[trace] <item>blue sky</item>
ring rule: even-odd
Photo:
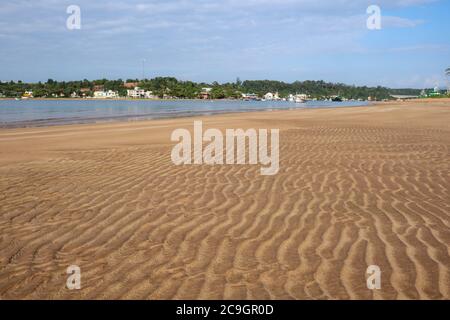
[[[174,76],[182,80],[228,82],[237,79],[268,79],[288,81],[303,80],[322,80],[360,85],[380,85],[392,87],[410,87],[421,88],[447,85],[443,70],[450,66],[450,0],[381,0],[377,1],[353,0],[157,0],[39,0],[16,0],[0,2],[0,80],[45,81],[49,78],[64,80],[111,78],[140,78],[142,74],[142,59],[146,59],[145,76],[149,78],[157,76]],[[366,26],[367,7],[372,4],[380,6],[382,13],[382,30],[368,30]],[[81,30],[66,29],[67,7],[73,4],[81,7]]]

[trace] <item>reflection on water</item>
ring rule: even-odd
[[[367,102],[351,101],[345,102],[311,101],[304,104],[296,104],[292,102],[276,101],[229,101],[175,100],[163,100],[159,101],[149,100],[23,100],[0,100],[0,125],[4,127],[11,126],[51,125],[56,124],[93,122],[97,121],[122,119],[126,120],[168,118],[174,117],[189,116],[234,112],[241,112],[263,110],[273,110],[303,108],[324,108],[350,106],[360,106],[367,105]]]

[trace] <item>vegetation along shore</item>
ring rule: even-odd
[[[190,81],[181,81],[171,77],[158,77],[151,79],[106,80],[57,81],[50,79],[46,82],[30,83],[19,81],[0,82],[0,98],[70,98],[74,99],[85,98],[115,98],[184,99],[264,99],[268,93],[274,93],[274,97],[281,99],[287,99],[290,95],[301,93],[311,99],[323,100],[338,97],[343,99],[366,100],[392,100],[399,96],[417,97],[422,96],[446,96],[447,92],[434,89],[392,89],[380,86],[375,87],[347,85],[340,83],[333,83],[321,81],[297,81],[290,83],[280,81],[262,80],[251,80],[241,81],[238,77],[235,82],[219,84],[218,82],[208,83],[198,83]]]

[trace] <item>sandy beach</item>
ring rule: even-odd
[[[450,299],[450,99],[387,103],[367,107],[259,112],[175,119],[15,129],[0,129],[0,299]],[[175,166],[171,160],[171,132],[178,128],[192,129],[193,120],[202,120],[205,128],[280,128],[280,170],[275,176],[261,176],[256,165],[205,165]],[[382,272],[380,290],[369,290],[366,285],[366,270],[369,265],[378,265]],[[82,290],[68,290],[66,268],[71,265],[81,266]]]

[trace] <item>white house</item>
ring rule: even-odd
[[[127,96],[131,98],[138,99],[154,99],[158,98],[157,96],[153,95],[153,92],[151,91],[145,91],[145,90],[138,87],[133,88],[135,89],[131,89],[127,90]]]
[[[119,94],[118,91],[116,91],[108,90],[107,93],[107,98],[119,98]]]
[[[127,96],[131,98],[145,98],[145,90],[138,87],[135,87],[135,88],[131,90],[127,90]]]
[[[101,99],[109,99],[118,98],[119,96],[118,92],[116,91],[109,90],[107,91],[95,91],[94,94],[94,98]]]
[[[265,97],[264,95],[265,100],[269,100],[269,101],[274,99],[274,94],[270,92],[266,94],[265,93]]]
[[[94,91],[94,98],[106,98],[106,92],[104,91]]]

